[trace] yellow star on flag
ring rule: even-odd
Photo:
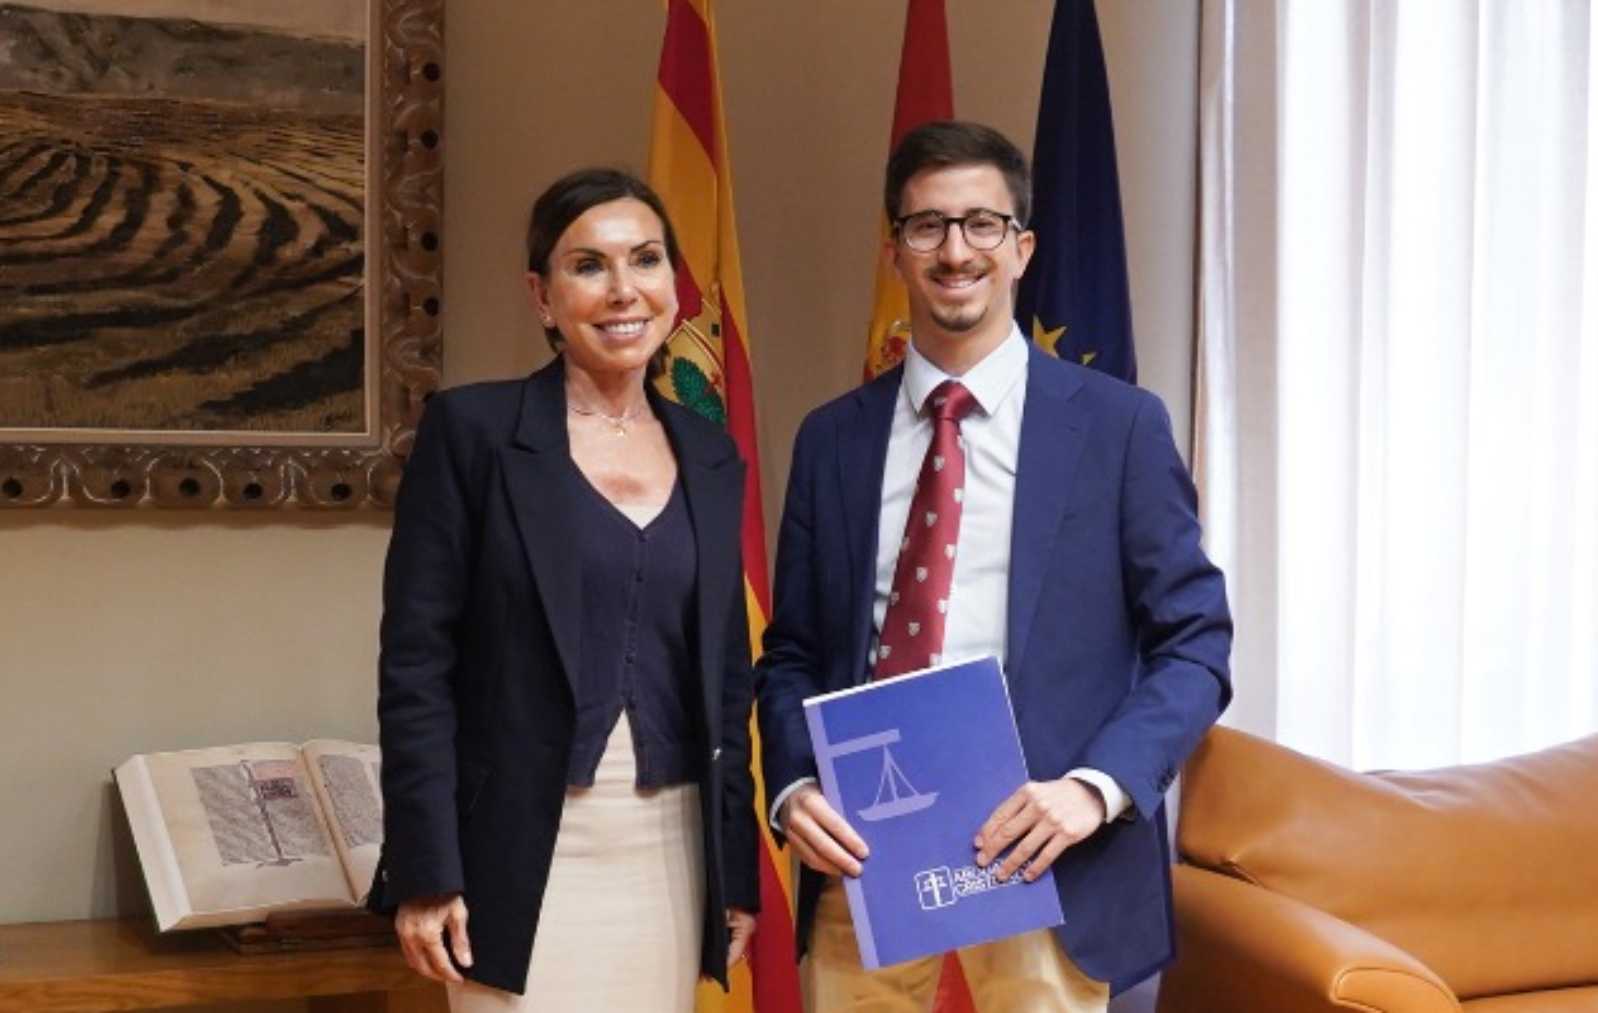
[[[1043,323],[1040,317],[1034,316],[1032,328],[1032,340],[1058,358],[1062,354],[1058,344],[1068,329],[1066,325],[1050,330]],[[1097,355],[1097,351],[1085,351],[1080,358],[1080,364],[1085,366],[1090,364]]]
[[[1063,336],[1067,329],[1066,324],[1052,330],[1047,329],[1039,317],[1034,316],[1032,327],[1032,340],[1050,353],[1059,356],[1058,342]]]

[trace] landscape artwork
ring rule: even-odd
[[[0,429],[83,431],[85,440],[104,440],[120,431],[175,433],[181,439],[203,432],[357,434],[367,429],[365,94],[368,10],[365,0],[37,0],[0,4]]]

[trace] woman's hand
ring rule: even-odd
[[[417,972],[435,981],[459,983],[464,979],[451,963],[443,942],[444,932],[448,931],[450,948],[460,966],[470,967],[473,963],[467,931],[468,912],[463,898],[458,893],[412,899],[400,905],[395,915],[395,928],[402,951],[409,966]]]
[[[727,964],[729,969],[744,959],[749,941],[755,931],[756,919],[754,914],[735,908],[727,908],[726,919],[729,932],[729,946]]]

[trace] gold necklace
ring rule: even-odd
[[[641,416],[647,405],[647,400],[635,405],[619,415],[613,415],[597,409],[578,406],[569,402],[567,406],[570,413],[584,417],[597,417],[607,422],[612,426],[614,435],[624,437],[628,434],[627,425]]]

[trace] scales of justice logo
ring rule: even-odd
[[[935,792],[922,793],[916,790],[894,759],[888,747],[901,741],[900,729],[890,729],[885,731],[830,744],[827,751],[831,759],[880,748],[882,756],[882,767],[876,795],[871,804],[855,811],[860,819],[869,822],[877,822],[901,817],[925,810],[935,803],[939,794]]]
[[[881,770],[875,795],[870,804],[852,811],[859,819],[868,823],[877,823],[905,817],[929,809],[937,802],[938,792],[917,790],[893,756],[889,747],[902,741],[900,729],[889,729],[833,743],[825,743],[820,750],[830,762],[844,756],[877,750],[881,751]],[[995,873],[998,862],[985,869],[971,864],[955,866],[942,865],[912,873],[912,884],[920,909],[929,911],[954,905],[961,898],[1025,882],[1019,873],[1001,881]]]

